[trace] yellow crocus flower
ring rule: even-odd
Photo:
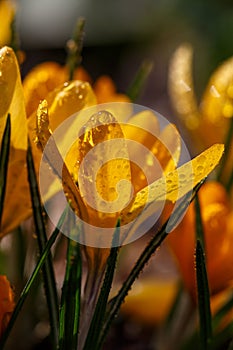
[[[108,117],[101,125],[101,133],[95,126],[90,132],[86,130],[69,151],[64,164],[66,169],[63,181],[64,185],[68,184],[67,196],[73,199],[74,210],[83,213],[91,223],[108,227],[116,224],[117,216],[121,217],[122,225],[126,225],[138,216],[144,207],[151,203],[159,201],[161,198],[176,201],[189,191],[212,171],[219,161],[223,152],[223,146],[216,144],[191,161],[176,169],[176,165],[177,149],[180,145],[175,141],[176,147],[170,153],[171,146],[166,146],[165,138],[161,140],[151,134],[137,123],[132,125],[118,121],[116,116],[107,111],[102,114]],[[126,164],[111,162],[101,169],[104,180],[104,186],[102,180],[95,184],[103,199],[111,200],[117,193],[110,190],[117,182],[111,178],[116,176],[117,180],[126,179],[133,179],[134,195],[128,205],[123,209],[111,215],[107,214],[102,215],[99,211],[88,207],[84,199],[84,194],[76,184],[75,173],[78,169],[77,165],[87,153],[91,149],[105,140],[117,138],[119,134],[122,139],[129,137],[140,142],[154,154],[162,165],[165,174],[160,178],[153,178],[148,185],[140,179],[139,172],[131,166],[130,162]],[[70,115],[82,109],[96,104],[96,98],[89,84],[84,82],[73,81],[55,89],[48,97],[47,102],[41,103],[37,115],[38,121],[33,113],[28,120],[29,135],[33,134],[37,121],[37,140],[43,150],[48,136],[52,135],[57,126]],[[1,105],[1,135],[7,114],[10,113],[13,127],[12,144],[16,152],[12,154],[11,164],[17,159],[16,154],[19,150],[25,153],[27,145],[27,127],[22,86],[17,61],[12,50],[8,48],[3,48],[0,53],[1,59],[1,80],[2,96],[6,94]],[[23,204],[30,208],[29,199],[24,198],[18,203],[18,196],[21,192],[19,187],[24,186],[22,191],[26,194],[27,180],[22,182],[12,190],[12,183],[19,178],[19,170],[16,166],[9,170],[8,191],[15,192],[12,200],[12,195],[6,197],[3,221],[3,227],[5,232],[20,222],[12,224],[13,219],[22,209],[23,217],[28,215],[23,208]],[[90,182],[85,182],[82,191],[92,189]],[[47,130],[43,127],[40,132],[38,125],[44,119]],[[40,159],[40,153],[34,150],[35,160]],[[165,134],[177,129],[169,127],[164,132]],[[91,115],[86,124],[92,127]],[[177,131],[173,131],[175,140],[177,139]],[[15,173],[11,180],[11,173],[17,171],[17,177]],[[77,148],[79,144],[78,153],[74,154]],[[48,161],[53,165],[54,159]],[[14,203],[14,213],[11,208]],[[110,120],[112,128],[109,128]],[[21,168],[25,168],[23,162]],[[80,129],[84,125],[79,125]],[[149,123],[148,119],[144,120]]]

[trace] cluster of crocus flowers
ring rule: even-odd
[[[67,65],[61,65],[53,61],[49,61],[37,65],[27,74],[23,81],[23,85],[27,115],[30,116],[37,108],[40,101],[47,97],[48,93],[65,83],[68,79],[69,75],[69,69]],[[72,80],[84,81],[91,84],[95,93],[96,103],[117,102],[130,102],[129,98],[125,95],[117,92],[116,87],[112,80],[109,76],[101,76],[92,84],[92,79],[86,70],[82,66],[75,69]]]
[[[59,124],[71,115],[78,111],[97,104],[95,94],[88,82],[74,80],[57,87],[46,96],[46,108],[42,119],[44,102],[39,107],[38,112],[35,111],[27,118],[25,110],[25,104],[23,96],[24,91],[20,79],[18,64],[12,49],[8,48],[2,48],[1,53],[1,85],[6,102],[2,105],[1,118],[2,132],[4,127],[7,114],[10,113],[12,122],[12,147],[14,147],[14,153],[12,150],[12,162],[16,161],[19,150],[25,150],[27,145],[27,134],[35,134],[35,129],[37,129],[37,136],[43,148],[43,142],[47,141],[45,137],[46,133],[42,129],[42,133],[40,136],[40,122],[46,119],[49,135],[54,131]],[[223,145],[216,145],[211,149],[206,151],[205,156],[199,156],[189,163],[193,166],[192,177],[192,181],[179,183],[176,176],[185,171],[185,165],[175,170],[179,156],[179,142],[177,142],[177,132],[175,128],[170,126],[164,131],[165,137],[160,139],[150,134],[143,125],[151,123],[153,129],[157,128],[158,121],[151,117],[151,113],[147,113],[143,120],[139,115],[132,118],[132,124],[119,123],[114,115],[113,118],[113,136],[117,128],[123,137],[137,140],[141,137],[141,143],[145,142],[145,146],[150,149],[159,157],[158,159],[168,177],[166,198],[174,202],[188,191],[206,176],[217,164],[221,156],[223,149]],[[158,187],[164,180],[159,179],[154,182],[152,180],[147,190],[141,176],[133,176],[135,183],[134,187],[136,191],[135,199],[131,204],[129,211],[134,212],[146,204],[143,202],[147,196],[150,188],[149,202],[151,202],[160,196],[160,191],[153,192],[153,188]],[[74,162],[73,148],[70,151],[72,155],[67,154],[67,160],[72,159],[71,165],[67,164],[69,171],[74,165],[75,162],[77,168],[79,154]],[[173,134],[175,148],[174,149],[168,144],[166,148],[166,133],[172,136],[171,129]],[[97,129],[91,130],[93,140],[96,139],[96,143],[102,142]],[[204,163],[198,169],[199,161],[205,157]],[[107,137],[114,138],[109,130],[106,130]],[[90,137],[89,128],[86,135],[85,132],[83,138]],[[177,195],[179,184],[182,190]],[[82,138],[76,142],[82,143]],[[158,153],[158,148],[164,151]],[[109,119],[106,122],[108,129]],[[80,130],[84,125],[79,125]],[[105,115],[111,116],[110,112]],[[141,135],[139,138],[139,131],[141,131]],[[91,147],[96,146],[93,143]],[[97,138],[94,137],[96,132]],[[35,161],[37,157],[35,154]]]
[[[28,135],[31,141],[35,167],[38,175],[42,154],[48,146],[46,157],[52,179],[46,178],[48,185],[47,199],[56,193],[57,187],[53,186],[54,174],[59,174],[57,167],[62,158],[61,181],[65,195],[76,215],[90,226],[97,228],[114,229],[120,218],[121,229],[135,221],[137,225],[130,227],[128,234],[133,236],[135,227],[140,227],[161,205],[165,200],[176,202],[207,176],[217,165],[223,153],[223,144],[214,145],[192,160],[178,167],[180,152],[180,138],[176,128],[170,124],[160,131],[157,116],[150,111],[142,111],[134,116],[131,104],[112,104],[108,107],[104,105],[98,107],[97,103],[106,101],[100,93],[103,90],[107,101],[128,100],[126,96],[117,94],[115,89],[109,89],[108,94],[103,87],[107,84],[105,79],[96,86],[96,95],[88,81],[74,80],[56,85],[53,80],[57,75],[52,74],[51,85],[49,76],[50,72],[45,70],[38,81],[31,74],[22,86],[17,59],[12,49],[6,47],[0,50],[0,91],[3,98],[0,105],[1,139],[7,117],[10,113],[12,130],[10,156],[6,194],[1,231],[3,235],[16,227],[31,214],[31,205],[26,165],[26,155]],[[101,250],[105,245],[94,245],[94,247],[84,247],[89,265],[87,284],[91,284],[90,293],[93,292],[93,285],[101,280],[110,246]],[[78,115],[70,130],[76,137],[63,156],[56,144],[56,130],[73,115]],[[132,144],[140,145],[149,152],[150,157],[141,157],[137,148],[132,147]],[[33,95],[43,99],[37,108],[32,104]],[[123,185],[120,189],[121,206],[115,206],[115,202],[118,198],[117,185]],[[96,299],[87,293],[87,307],[94,309],[91,301]],[[130,160],[137,159],[144,164],[140,167]],[[102,157],[107,154],[111,157],[103,165]],[[69,142],[69,134],[62,134],[62,140]],[[155,173],[155,163],[160,165],[160,173]],[[110,210],[102,210],[105,203],[109,204]],[[111,145],[100,151],[102,145]],[[85,234],[88,238],[90,233],[87,229]],[[128,235],[124,232],[124,239]],[[132,141],[127,145],[127,140]],[[130,182],[130,186],[124,184]],[[88,158],[91,153],[92,158]]]

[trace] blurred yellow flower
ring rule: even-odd
[[[0,2],[0,21],[1,25],[0,36],[0,48],[5,45],[9,45],[11,40],[11,28],[12,22],[14,18],[15,10],[12,2],[7,0],[3,0],[1,1]]]
[[[224,187],[218,182],[212,181],[204,184],[199,191],[199,195],[204,231],[207,268],[210,290],[212,295],[232,285],[233,277],[233,269],[232,271],[233,257],[232,253],[233,245],[233,213],[227,193]],[[191,204],[185,216],[182,221],[177,227],[168,237],[167,241],[174,255],[176,260],[185,284],[195,300],[196,287],[195,276],[194,250],[195,248],[195,211],[194,204]]]
[[[210,78],[202,97],[200,103],[198,103],[195,91],[194,84],[192,60],[193,58],[193,51],[191,46],[187,44],[183,44],[176,50],[171,59],[168,80],[168,86],[173,108],[184,125],[189,131],[196,142],[201,141],[201,145],[206,147],[215,142],[224,142],[231,117],[233,117],[233,58],[231,57],[223,63],[215,70]]]
[[[8,280],[5,275],[0,275],[0,338],[6,328],[12,313],[15,305],[14,302],[14,294],[12,289]]]
[[[148,325],[153,326],[161,324],[166,318],[170,310],[176,296],[178,290],[178,286],[176,281],[170,280],[159,280],[152,278],[146,278],[139,282],[136,282],[133,289],[126,298],[124,304],[122,305],[121,312],[139,323]]]

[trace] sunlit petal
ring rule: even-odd
[[[135,142],[129,143],[128,146],[130,158],[132,160],[131,164],[132,180],[137,192],[160,177],[162,174],[174,169],[178,162],[180,154],[180,136],[176,128],[171,124],[167,125],[160,133],[159,119],[154,112],[146,110],[137,114],[130,118],[127,124],[121,124],[126,138]]]
[[[105,111],[101,111],[93,115],[85,125],[83,132],[78,141],[74,143],[67,155],[66,162],[75,180],[79,183],[80,192],[87,206],[90,213],[91,223],[95,225],[107,226],[111,223],[111,228],[116,221],[117,213],[130,200],[131,192],[131,176],[130,165],[123,133],[120,125],[112,114]]]
[[[12,2],[11,1],[3,0],[1,1],[0,2],[0,21],[1,25],[0,38],[0,47],[4,46],[5,45],[10,45],[11,35],[11,26],[14,16],[15,10]]]
[[[177,169],[169,173],[137,193],[131,206],[127,208],[123,211],[122,220],[123,223],[127,223],[134,219],[142,210],[145,206],[155,201],[161,201],[168,200],[174,203],[188,192],[192,190],[194,186],[202,180],[215,168],[222,156],[224,150],[224,146],[220,144],[216,144],[206,150],[189,162],[181,166]]]
[[[197,128],[199,124],[200,115],[199,114],[195,93],[193,81],[192,62],[192,56],[193,54],[191,46],[187,44],[184,44],[177,49],[172,57],[169,69],[168,85],[171,98],[173,106],[177,115],[188,129],[193,130]]]
[[[202,99],[201,107],[201,111],[205,119],[206,118],[214,124],[218,125],[224,118],[222,117],[228,118],[233,117],[233,57],[232,57],[220,65],[218,69],[213,73],[210,79]]]
[[[18,64],[16,57],[12,49],[7,47],[5,47],[0,50],[0,92],[1,96],[0,113],[0,140],[2,137],[3,130],[5,126],[5,122],[8,112],[11,116],[11,132],[10,155],[10,159],[8,167],[7,184],[5,198],[5,202],[1,227],[1,233],[2,235],[10,231],[16,227],[31,214],[31,206],[27,175],[26,166],[27,133],[26,114],[24,106],[23,92]]]
[[[36,111],[40,101],[41,100],[47,97],[48,93],[67,81],[68,79],[68,70],[66,66],[62,66],[55,62],[49,61],[37,65],[28,73],[24,79],[23,84],[24,92],[25,96],[25,100],[27,115],[29,116],[35,111]],[[74,76],[74,80],[90,81],[90,78],[83,68],[79,67],[75,72]]]

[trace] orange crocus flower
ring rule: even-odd
[[[232,284],[233,276],[233,257],[232,253],[233,245],[233,212],[231,208],[229,199],[225,189],[221,184],[215,181],[204,183],[199,192],[199,196],[204,232],[207,269],[210,288],[211,293],[214,294],[226,288]],[[176,260],[185,285],[195,300],[196,293],[195,266],[194,256],[195,246],[195,211],[194,204],[192,203],[182,221],[168,237],[167,241]]]

